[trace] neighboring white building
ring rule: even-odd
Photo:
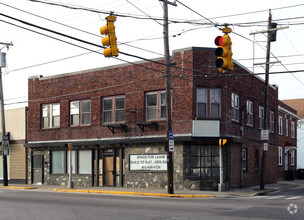
[[[304,169],[304,119],[302,119],[298,121],[297,139],[298,140],[297,147],[298,145],[297,156],[297,168],[300,169]]]
[[[285,100],[281,100],[285,103],[296,109],[297,111],[298,116],[301,118],[298,122],[297,133],[297,148],[298,146],[297,153],[297,169],[304,169],[304,100],[303,98],[301,99],[297,99]]]

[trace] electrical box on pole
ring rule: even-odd
[[[0,67],[1,67],[5,68],[6,66],[6,53],[2,53],[1,51],[0,56]]]

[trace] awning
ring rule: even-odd
[[[285,154],[290,151],[292,150],[296,150],[298,148],[295,146],[285,146]]]

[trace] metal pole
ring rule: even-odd
[[[268,31],[267,39],[267,45],[266,60],[265,79],[265,88],[264,107],[264,118],[263,129],[265,130],[267,129],[268,111],[267,109],[268,105],[268,93],[269,75],[269,71],[270,51],[270,45],[272,32],[270,32]],[[266,149],[264,149],[264,143],[268,142],[266,141],[263,142],[262,160],[260,178],[260,190],[264,190],[265,186],[265,182],[264,178],[265,178],[266,153]],[[271,23],[272,19],[271,10],[269,10],[268,26],[268,30],[272,27],[271,26]]]
[[[220,164],[220,181],[218,189],[219,192],[222,192],[223,182],[223,169],[222,154],[222,140],[220,140],[219,151],[219,158],[220,156],[219,161],[220,159],[219,163],[220,162],[219,166]]]
[[[72,163],[72,151],[73,150],[69,149],[69,177],[68,188],[74,188],[74,187],[72,179],[72,172],[73,168]]]
[[[167,123],[166,134],[167,166],[167,173],[168,183],[167,190],[168,194],[174,194],[173,179],[173,157],[172,153],[169,149],[169,132],[172,131],[171,104],[171,86],[170,65],[170,59],[169,48],[168,27],[168,2],[169,1],[165,0],[163,2],[163,14],[164,20],[163,29],[164,45],[164,49],[166,64],[166,115]]]
[[[1,111],[1,120],[2,126],[1,124],[2,139],[3,140],[3,135],[4,136],[6,135],[5,120],[4,104],[3,95],[3,91],[2,74],[2,70],[0,66],[0,93]],[[7,156],[4,150],[4,148],[3,141],[2,141],[2,148],[3,166],[3,186],[8,186],[8,180],[7,163]]]

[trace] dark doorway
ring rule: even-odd
[[[42,185],[43,183],[43,176],[44,168],[43,163],[44,165],[44,159],[43,155],[33,155],[32,158],[32,184]]]

